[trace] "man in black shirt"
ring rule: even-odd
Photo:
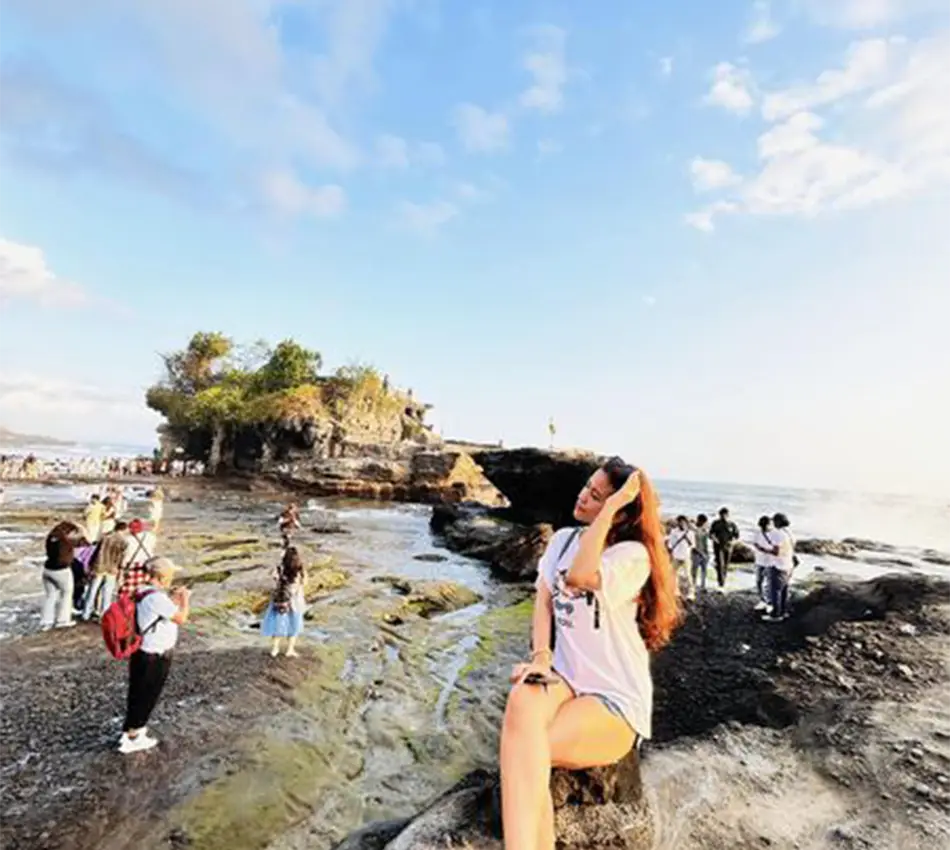
[[[710,525],[710,535],[713,541],[713,548],[718,585],[722,589],[725,584],[732,550],[733,542],[739,538],[739,532],[737,526],[729,518],[729,509],[724,507],[719,511],[719,518]]]

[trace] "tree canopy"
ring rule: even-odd
[[[283,340],[273,347],[260,340],[249,346],[236,346],[231,339],[220,333],[195,333],[184,350],[162,355],[165,375],[146,392],[147,405],[163,415],[172,428],[208,428],[219,439],[224,431],[246,425],[293,420],[341,419],[357,413],[396,414],[406,406],[407,397],[391,389],[388,381],[373,366],[361,365],[344,366],[327,376],[321,376],[322,358],[319,352],[307,349],[292,339]]]

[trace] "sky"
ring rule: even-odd
[[[159,353],[182,347],[195,330],[221,330],[239,341],[295,339],[321,352],[327,366],[370,362],[434,406],[430,420],[445,437],[546,445],[552,416],[558,444],[622,454],[658,477],[930,494],[950,494],[950,341],[950,7],[945,0],[705,0],[560,2],[483,0],[4,0],[0,4],[0,425],[72,439],[153,443],[157,417],[143,406],[143,389],[161,375]]]

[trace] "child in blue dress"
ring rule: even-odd
[[[261,632],[264,636],[272,638],[271,656],[275,657],[279,654],[281,638],[288,638],[286,657],[297,657],[295,642],[303,628],[305,570],[296,547],[288,547],[285,551],[281,562],[275,571],[276,586],[270,603],[261,625]]]

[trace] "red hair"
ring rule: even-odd
[[[620,511],[606,541],[608,546],[623,540],[639,541],[647,549],[650,565],[650,575],[639,596],[637,614],[639,627],[648,650],[654,652],[666,646],[682,617],[676,578],[665,543],[664,527],[660,515],[657,495],[649,478],[641,469],[639,473],[640,486],[638,495],[629,505]],[[634,469],[619,458],[611,458],[603,468],[615,491],[622,486]]]
[[[652,652],[659,650],[669,642],[682,617],[676,578],[665,543],[664,527],[660,515],[658,498],[649,478],[640,470],[640,495],[643,505],[640,524],[642,536],[641,541],[648,551],[651,569],[650,576],[641,594],[638,609],[638,621],[647,648]]]

